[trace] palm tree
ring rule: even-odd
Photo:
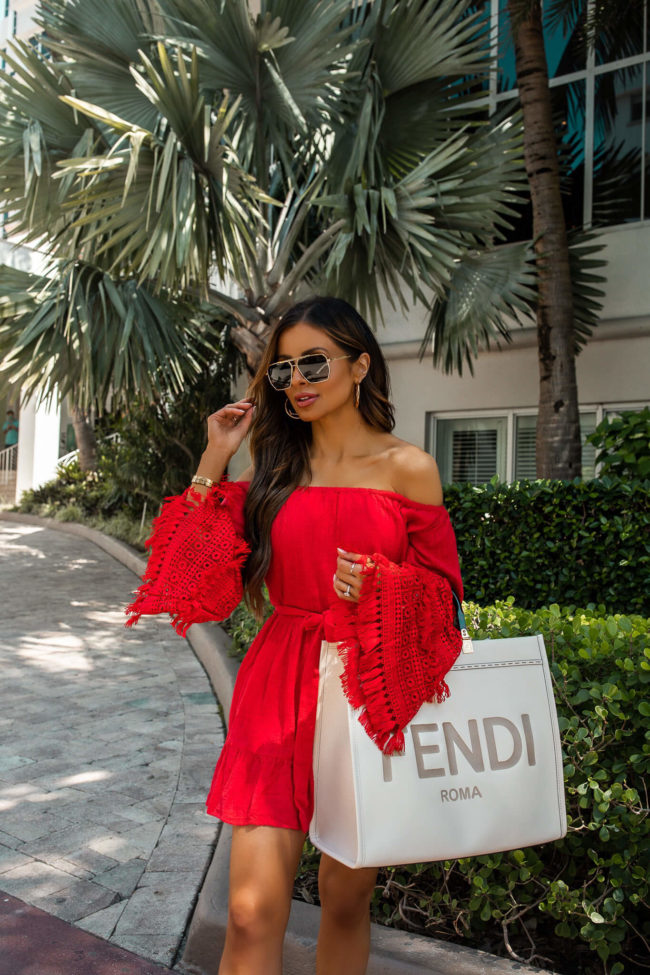
[[[539,477],[573,478],[581,475],[581,452],[575,358],[581,342],[576,327],[576,272],[572,259],[562,199],[560,154],[554,122],[544,41],[544,23],[561,23],[565,30],[575,30],[587,12],[587,0],[552,0],[544,18],[541,0],[508,0],[508,9],[515,50],[516,76],[524,123],[524,154],[532,204],[534,245],[536,254],[538,300],[536,310],[540,386],[536,444],[537,473]],[[593,4],[584,18],[583,41],[588,47],[598,40],[608,48],[624,53],[635,50],[632,40],[635,29],[643,29],[643,0],[634,0],[621,4],[616,0],[600,0]]]
[[[524,121],[524,148],[533,212],[533,231],[537,256],[538,284],[537,325],[540,378],[536,447],[537,474],[543,477],[578,477],[581,472],[581,453],[573,326],[574,317],[569,247],[560,188],[560,169],[548,78],[542,22],[541,0],[508,0],[515,45],[516,73]]]
[[[349,0],[270,0],[253,21],[244,0],[141,0],[137,5],[121,0],[107,7],[103,0],[42,0],[38,14],[46,56],[33,45],[14,43],[0,90],[0,199],[21,236],[44,247],[74,280],[90,273],[117,286],[128,279],[163,301],[180,298],[235,318],[231,337],[254,370],[270,326],[302,289],[320,286],[346,295],[374,318],[384,295],[405,307],[411,296],[429,304],[443,293],[461,256],[491,248],[511,218],[521,175],[520,142],[516,126],[467,117],[488,65],[480,18],[460,0],[385,0],[350,5]],[[511,259],[520,273],[503,297],[503,308],[516,304],[533,276],[520,251]],[[236,297],[218,282],[231,278],[239,285]],[[57,291],[58,305],[62,317],[68,307]],[[131,331],[144,323],[130,319]],[[105,387],[106,373],[94,385]]]
[[[432,339],[434,364],[461,371],[486,344],[507,334],[517,315],[528,315],[536,300],[534,254],[530,242],[502,245],[516,215],[524,183],[520,124],[517,118],[487,118],[481,99],[491,64],[482,5],[452,0],[265,0],[254,19],[244,0],[63,0],[41,0],[38,17],[43,48],[16,42],[6,57],[9,73],[0,77],[0,206],[10,214],[16,233],[46,250],[57,272],[46,282],[32,280],[28,289],[37,309],[4,317],[5,371],[29,379],[34,388],[52,390],[55,377],[82,408],[125,394],[136,382],[177,385],[207,352],[210,319],[232,318],[231,339],[254,372],[271,326],[294,299],[317,288],[344,296],[376,321],[386,300],[407,309],[415,299],[431,311],[424,347]],[[49,361],[49,369],[29,368],[35,350]]]

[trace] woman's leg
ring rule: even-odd
[[[230,861],[229,910],[225,944],[218,975],[282,975],[282,947],[291,904],[293,884],[304,842],[304,834],[297,830],[258,826],[234,826]]]
[[[351,869],[322,853],[319,874],[319,890],[321,902],[321,920],[316,963],[317,975],[365,975],[370,946],[370,925],[369,906],[377,877],[377,868]]]

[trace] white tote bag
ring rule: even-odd
[[[473,641],[473,652],[462,652],[446,678],[451,696],[441,704],[425,703],[405,730],[405,753],[387,758],[367,735],[344,696],[340,681],[342,666],[335,643],[321,641],[319,697],[314,746],[315,809],[310,826],[310,840],[319,850],[354,868],[451,859],[520,848],[557,839],[566,834],[566,816],[561,751],[555,704],[544,644],[541,636]]]

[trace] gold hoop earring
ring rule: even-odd
[[[355,405],[357,409],[359,408],[360,400],[360,388],[361,382],[360,382],[356,384],[355,397]]]
[[[285,396],[284,408],[287,415],[294,419],[298,419],[300,418],[298,414],[290,411],[289,405],[289,401]]]

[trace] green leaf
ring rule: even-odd
[[[132,279],[116,281],[93,266],[71,261],[44,278],[15,271],[0,289],[0,351],[4,356],[2,366],[5,377],[18,379],[27,395],[72,395],[78,408],[104,407],[110,395],[114,404],[137,395],[155,395],[156,390],[178,395],[186,377],[192,377],[214,350],[200,313],[192,306],[173,297],[155,297]]]

